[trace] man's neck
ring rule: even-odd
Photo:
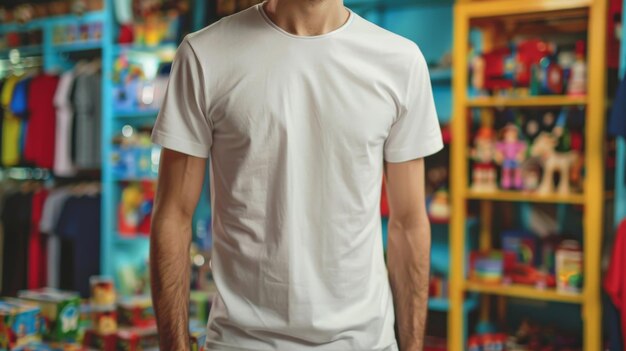
[[[321,35],[332,31],[340,27],[348,20],[349,14],[348,10],[344,7],[342,0],[267,0],[264,4],[264,10],[268,17],[278,26],[286,31],[295,35],[304,36],[312,36]]]

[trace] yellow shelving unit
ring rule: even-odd
[[[604,187],[604,168],[605,94],[606,72],[605,65],[607,0],[489,0],[477,1],[459,0],[454,10],[453,92],[454,104],[452,127],[453,139],[451,147],[451,196],[450,251],[450,309],[448,323],[448,351],[465,350],[463,305],[466,293],[471,292],[497,296],[501,299],[511,297],[577,304],[581,305],[583,325],[583,346],[585,351],[601,351],[601,336],[600,261],[603,226],[603,209],[606,193]],[[468,109],[473,108],[491,109],[501,107],[551,107],[556,106],[586,106],[585,145],[585,170],[584,193],[563,195],[558,194],[544,195],[512,191],[476,192],[469,189],[468,148]],[[570,204],[584,206],[583,232],[584,252],[584,285],[582,294],[564,294],[551,289],[544,290],[522,285],[492,285],[468,281],[465,274],[467,261],[465,251],[467,236],[465,225],[468,200],[474,200],[480,203],[480,218],[479,243],[481,249],[490,249],[492,232],[491,226],[494,201]],[[587,62],[588,78],[587,97],[539,96],[514,98],[502,97],[468,98],[468,63],[470,27],[474,25],[484,29],[483,46],[487,50],[499,43],[509,30],[524,21],[534,23],[551,17],[571,20],[569,24],[552,24],[564,32],[586,30],[588,53]],[[534,30],[527,26],[522,28],[532,34],[537,35],[546,30],[545,26]],[[489,313],[488,304],[483,303],[480,313],[484,316]],[[500,27],[492,26],[493,21],[505,24]]]

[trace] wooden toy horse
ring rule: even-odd
[[[578,157],[577,153],[573,151],[563,152],[557,152],[555,149],[558,141],[556,137],[549,133],[543,132],[535,139],[531,148],[531,155],[534,157],[539,157],[543,166],[543,173],[541,182],[537,190],[538,193],[549,193],[554,192],[554,187],[553,180],[555,171],[559,173],[559,181],[557,189],[558,193],[565,194],[570,193],[570,183],[569,176],[571,167]]]

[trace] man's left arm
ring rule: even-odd
[[[424,158],[398,163],[385,163],[385,173],[390,214],[388,229],[387,263],[394,304],[400,351],[421,351],[423,347],[427,312],[431,238],[430,227],[426,209],[424,182]]]

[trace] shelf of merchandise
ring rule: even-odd
[[[449,311],[450,307],[450,303],[449,299],[445,298],[431,298],[428,302],[428,309],[432,311],[443,312]],[[472,296],[464,300],[464,307],[463,309],[466,314],[474,310],[478,307],[479,301],[478,296]]]
[[[540,96],[518,97],[478,97],[467,99],[467,107],[538,107],[561,106],[583,106],[587,104],[587,97],[585,96],[578,97],[564,96],[553,96]]]
[[[121,178],[114,175],[109,163],[113,152],[112,140],[119,133],[121,126],[125,124],[138,125],[149,125],[153,123],[158,112],[154,110],[115,110],[113,93],[115,86],[112,79],[103,79],[102,118],[102,207],[101,269],[103,274],[111,276],[117,279],[120,258],[147,258],[149,242],[147,235],[139,235],[135,237],[122,236],[118,231],[117,209],[122,184],[129,182],[148,180],[153,178]],[[129,44],[117,44],[115,36],[118,26],[114,14],[114,0],[104,0],[105,6],[103,13],[104,22],[102,40],[102,55],[103,77],[113,77],[113,69],[115,62],[119,55],[126,54],[133,55],[140,60],[145,57],[153,58],[156,54],[161,61],[171,60],[178,44],[171,43],[148,46]],[[191,3],[191,31],[205,27],[206,1],[194,0]]]
[[[465,348],[464,331],[466,327],[462,308],[467,291],[521,298],[576,303],[581,305],[581,316],[583,323],[583,350],[588,351],[601,350],[600,252],[603,228],[604,184],[604,129],[606,72],[605,71],[606,22],[607,0],[497,0],[473,1],[464,0],[456,3],[454,10],[453,89],[454,100],[452,125],[451,168],[452,180],[450,193],[452,210],[451,227],[450,317],[448,321],[448,351],[459,351]],[[468,133],[467,112],[469,108],[510,106],[515,107],[576,106],[586,106],[585,146],[585,167],[584,194],[542,197],[533,195],[499,192],[492,194],[480,194],[470,191],[468,184],[469,166],[467,157]],[[466,281],[467,257],[464,251],[467,238],[465,219],[467,215],[467,202],[472,199],[480,200],[481,214],[481,227],[479,234],[480,249],[489,249],[491,244],[491,223],[494,201],[525,201],[581,204],[585,206],[583,223],[584,261],[584,286],[581,295],[565,295],[552,291],[520,286],[490,286]],[[488,19],[543,18],[560,13],[587,16],[588,78],[587,97],[576,98],[548,96],[521,98],[468,98],[468,62],[470,21]],[[484,49],[492,47],[497,36],[503,34],[492,28],[485,28]],[[481,303],[481,316],[489,315],[488,304]]]
[[[144,243],[149,240],[149,235],[144,233],[138,233],[134,236],[124,235],[120,233],[116,233],[115,240],[116,244],[125,243]]]
[[[614,205],[615,209],[614,214],[614,219],[615,225],[619,225],[622,220],[626,219],[626,139],[619,137],[617,141],[616,159],[617,163],[616,165],[615,184]],[[620,77],[625,80],[626,76],[626,39],[622,38],[622,44],[620,48]],[[626,33],[626,21],[622,21],[622,33]],[[623,9],[626,9],[626,0],[625,0]]]
[[[102,48],[102,42],[98,40],[91,41],[86,41],[70,43],[52,44],[52,50],[59,52],[64,52],[68,53],[73,52],[93,50],[98,50]]]
[[[474,200],[504,201],[511,202],[521,202],[544,203],[578,204],[584,204],[585,198],[583,194],[578,194],[574,193],[570,194],[543,194],[527,192],[505,191],[483,192],[468,190],[466,195],[467,199]]]
[[[1,49],[0,52],[0,58],[8,58],[14,50],[15,51],[19,52],[20,56],[41,56],[44,50],[42,45],[27,45],[18,47]]]
[[[471,281],[466,281],[464,287],[466,291],[485,293],[487,294],[532,299],[569,303],[583,303],[582,295],[573,293],[567,294],[558,292],[554,289],[540,289],[532,286],[515,284],[506,285],[498,284],[488,284]]]

